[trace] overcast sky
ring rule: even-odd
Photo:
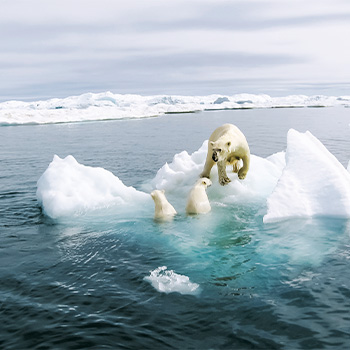
[[[229,94],[246,92],[255,93],[267,93],[278,96],[294,93],[339,95],[350,94],[350,0],[344,0],[116,0],[0,0],[0,100],[18,99],[26,100],[77,95],[87,92],[100,92],[109,90],[115,93],[203,95],[214,93]]]

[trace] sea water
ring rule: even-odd
[[[350,159],[350,117],[348,107],[327,108],[257,109],[174,114],[148,119],[44,125],[6,126],[0,128],[0,325],[0,347],[7,349],[80,349],[84,348],[105,349],[348,349],[350,342],[350,284],[349,279],[350,249],[350,223],[348,218],[328,217],[291,218],[278,222],[264,223],[267,207],[265,189],[259,198],[227,194],[228,189],[213,186],[208,192],[213,210],[205,215],[186,217],[184,209],[187,187],[179,173],[187,171],[183,150],[194,157],[215,128],[224,123],[235,123],[246,135],[252,154],[263,161],[273,154],[286,150],[288,129],[292,128],[302,133],[309,130],[338,160],[346,168]],[[82,169],[81,175],[99,168],[99,176],[77,176],[75,184],[101,178],[107,183],[110,175],[117,177],[125,187],[133,187],[137,192],[145,193],[158,184],[166,166],[176,166],[177,173],[170,179],[169,197],[179,213],[171,222],[157,222],[153,220],[152,201],[136,199],[137,205],[125,211],[126,202],[74,211],[68,208],[83,192],[75,193],[73,184],[62,185],[68,199],[65,214],[57,218],[49,217],[37,194],[40,183],[55,155],[64,160],[69,155],[70,169]],[[270,173],[254,174],[260,187],[264,187]],[[55,184],[61,177],[71,181],[60,168],[54,168]],[[89,184],[104,191],[106,183],[95,182]],[[238,186],[239,180],[233,177],[230,186]]]

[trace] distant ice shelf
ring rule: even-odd
[[[0,104],[0,126],[28,124],[67,123],[74,122],[144,118],[158,116],[169,113],[182,113],[209,110],[236,109],[272,108],[332,107],[337,106],[350,107],[350,96],[331,96],[317,95],[313,96],[299,95],[292,95],[281,97],[274,97],[264,94],[257,95],[253,94],[218,95],[196,96],[163,95],[145,96],[129,94],[115,94],[111,92],[103,92],[101,93],[87,93],[77,96],[72,96],[62,99],[54,98],[49,100],[28,102],[16,101],[7,101]]]

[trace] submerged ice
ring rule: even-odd
[[[350,106],[350,96],[326,96],[318,95],[314,96],[296,95],[281,97],[273,97],[263,94],[258,95],[250,94],[238,94],[230,96],[217,95],[197,96],[175,96],[161,95],[149,96],[113,94],[112,92],[88,93],[77,96],[72,96],[61,99],[56,98],[43,101],[26,102],[16,101],[9,101],[0,103],[0,125],[33,124],[60,123],[113,119],[125,119],[157,116],[167,113],[178,113],[208,110],[254,108],[303,107],[313,107]]]
[[[213,169],[211,174],[212,186],[206,190],[212,207],[229,206],[235,203],[249,206],[258,204],[265,213],[264,222],[280,221],[286,218],[320,216],[350,217],[350,174],[326,148],[322,143],[309,132],[301,133],[291,129],[288,133],[286,152],[278,152],[266,158],[252,155],[250,169],[245,180],[239,180],[236,173],[228,172],[232,182],[225,186],[218,185],[217,172]],[[118,177],[105,169],[86,166],[78,163],[72,155],[62,159],[56,156],[40,178],[37,185],[37,198],[45,214],[54,219],[65,218],[107,209],[119,214],[131,210],[136,216],[145,210],[153,217],[154,204],[149,193],[155,189],[164,189],[168,199],[180,215],[185,215],[185,207],[188,194],[203,168],[207,151],[207,140],[198,150],[190,155],[185,151],[175,155],[172,162],[161,167],[154,178],[144,184],[141,190],[126,186]]]

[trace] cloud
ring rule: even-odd
[[[180,0],[176,1],[154,0],[145,1],[85,0],[53,0],[49,2],[42,0],[3,0],[0,13],[0,31],[7,34],[1,36],[0,76],[3,83],[0,89],[0,99],[57,96],[110,89],[116,92],[155,93],[189,91],[193,94],[214,93],[238,82],[245,88],[251,83],[251,92],[255,92],[253,81],[264,81],[266,87],[274,85],[276,81],[284,81],[286,85],[297,82],[312,83],[326,82],[337,83],[350,82],[349,64],[350,56],[345,35],[350,29],[350,4],[342,0],[313,0],[306,2],[299,0],[261,0],[257,1],[241,0]]]

